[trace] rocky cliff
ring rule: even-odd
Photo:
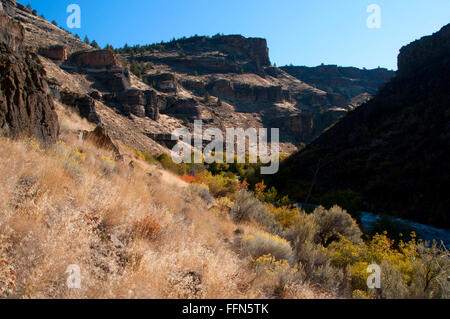
[[[306,200],[311,185],[315,186],[310,201],[319,201],[322,195],[330,191],[350,189],[362,195],[368,204],[367,208],[449,228],[450,201],[447,193],[450,186],[450,93],[450,24],[434,34],[421,39],[403,48],[399,56],[398,73],[372,100],[349,113],[333,127],[324,133],[304,150],[294,155],[282,165],[279,175],[275,177],[274,183],[300,201]]]
[[[140,143],[131,142],[137,148],[151,143],[144,142],[150,136],[170,133],[174,125],[191,128],[194,119],[202,119],[206,127],[217,127],[224,130],[228,127],[250,128],[255,127],[280,128],[281,151],[285,153],[292,153],[303,143],[312,141],[355,105],[354,101],[338,93],[324,91],[300,80],[271,64],[266,39],[248,38],[238,35],[195,36],[156,44],[131,47],[115,50],[95,50],[67,32],[30,12],[24,7],[13,0],[0,0],[9,16],[25,28],[23,44],[29,50],[39,53],[51,80],[51,93],[56,100],[79,109],[82,116],[97,124],[104,121],[98,109],[109,108],[110,122],[128,121],[140,138]],[[117,136],[126,137],[129,132],[118,132]],[[118,131],[116,126],[107,129]],[[368,98],[364,95],[359,100]]]
[[[322,65],[316,67],[294,66],[287,66],[281,67],[281,69],[298,79],[306,83],[314,86],[332,95],[336,104],[343,106],[348,105],[354,108],[367,101],[375,95],[381,87],[395,75],[395,72],[382,68],[373,69],[373,70],[360,69],[353,67],[339,67],[336,65]]]
[[[245,128],[251,125],[255,127],[273,127],[281,129],[282,149],[288,153],[303,142],[308,142],[322,133],[324,129],[335,123],[340,117],[352,108],[348,99],[338,94],[328,93],[297,79],[281,69],[271,65],[268,53],[267,43],[264,39],[250,38],[235,35],[227,36],[218,35],[213,37],[195,37],[179,39],[157,44],[124,48],[119,50],[122,57],[139,72],[139,76],[149,85],[164,95],[158,94],[161,113],[183,120],[203,119],[209,125],[222,128],[232,125]],[[150,66],[141,73],[142,66]],[[204,96],[210,96],[206,102]]]
[[[52,99],[49,95],[46,74],[36,54],[21,51],[25,33],[22,26],[8,17],[4,12],[0,12],[0,71],[1,75],[0,86],[0,129],[2,134],[13,137],[20,136],[32,136],[46,142],[55,142],[59,129],[57,117]]]

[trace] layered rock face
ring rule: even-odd
[[[25,30],[19,24],[15,22],[7,16],[4,10],[2,5],[0,8],[0,31],[1,29],[0,36],[0,43],[4,44],[7,48],[14,52],[18,52],[22,45],[25,35]]]
[[[269,57],[269,50],[267,46],[267,40],[260,38],[246,38],[240,35],[230,35],[228,36],[222,36],[211,39],[210,44],[212,46],[217,46],[218,50],[229,54],[236,57],[241,57],[246,60],[250,62],[257,70],[261,70],[263,67],[271,65]]]
[[[338,120],[342,115],[369,99],[377,90],[383,79],[375,84],[363,82],[355,84],[354,78],[345,78],[352,86],[345,95],[338,92],[324,91],[294,77],[281,69],[271,65],[266,40],[255,38],[245,38],[241,36],[229,36],[197,37],[185,38],[138,48],[124,48],[120,53],[128,62],[143,65],[152,63],[150,69],[143,76],[144,81],[165,95],[159,95],[164,105],[159,108],[162,113],[184,120],[202,119],[206,122],[214,123],[217,127],[224,128],[231,125],[248,127],[249,123],[254,124],[257,118],[260,124],[281,129],[281,140],[291,143],[309,142]],[[346,76],[362,77],[360,69],[352,68]],[[212,96],[209,101],[204,101],[203,96]]]
[[[55,142],[58,136],[59,128],[57,117],[52,99],[48,93],[49,89],[46,78],[46,74],[37,56],[31,53],[20,53],[23,40],[24,31],[22,26],[15,22],[2,12],[0,12],[0,71],[1,75],[0,86],[0,129],[4,135],[13,137],[26,136],[32,136],[49,143]]]
[[[335,65],[323,65],[315,67],[295,66],[285,66],[280,68],[300,80],[316,87],[330,94],[330,97],[334,103],[343,106],[347,105],[358,106],[376,94],[381,86],[387,82],[394,76],[395,72],[382,68],[370,70],[363,70],[352,67],[339,67]],[[367,97],[361,99],[362,95],[367,95]]]
[[[168,55],[158,58],[181,69],[195,69],[200,73],[212,73],[210,72],[223,73],[234,72],[239,73],[242,69],[248,72],[258,72],[262,71],[264,67],[270,66],[269,51],[266,40],[261,38],[246,38],[240,35],[227,35],[229,36],[201,37],[193,37],[184,39],[182,45],[172,47],[170,42],[165,44],[165,50],[176,50],[183,54]],[[151,56],[145,59],[152,60]]]
[[[176,76],[173,74],[169,73],[166,73],[162,74],[158,74],[147,77],[148,81],[148,83],[152,83],[156,89],[157,89],[162,92],[172,92],[176,93],[178,89],[178,85]]]
[[[133,114],[138,117],[148,117],[155,121],[159,120],[160,113],[160,108],[164,108],[166,105],[166,101],[159,96],[156,91],[152,90],[143,91],[135,89],[130,89],[132,90],[125,91],[118,95],[115,101],[119,102],[119,106],[118,106],[125,115]]]
[[[67,48],[64,46],[53,46],[55,47],[45,48],[40,48],[38,53],[50,59],[57,61],[63,61],[67,60]]]
[[[119,60],[114,53],[108,50],[98,50],[96,51],[78,52],[73,54],[71,57],[71,62],[77,65],[91,67],[105,67],[122,66]]]
[[[375,98],[349,113],[333,127],[324,133],[304,150],[288,159],[282,166],[274,183],[300,201],[305,200],[309,187],[316,181],[312,202],[330,190],[342,190],[351,189],[363,195],[371,209],[450,228],[449,214],[450,202],[447,191],[450,187],[450,93],[450,24],[435,34],[421,39],[403,48],[399,56],[399,70],[397,75],[379,92]]]

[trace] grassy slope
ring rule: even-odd
[[[8,297],[31,298],[219,298],[265,297],[255,280],[256,275],[248,260],[240,258],[236,249],[235,226],[228,217],[217,213],[180,183],[168,183],[176,177],[156,173],[157,169],[137,160],[134,169],[110,160],[111,155],[76,138],[77,129],[90,129],[89,124],[59,106],[59,115],[62,129],[61,142],[49,150],[42,150],[35,141],[11,141],[0,137],[0,192],[2,196],[0,203],[0,262],[0,276],[15,273],[8,278],[16,285],[11,287]],[[81,289],[67,289],[66,284],[66,269],[72,263],[80,266],[82,277]],[[319,296],[307,287],[298,284],[285,297],[312,298]],[[244,234],[258,229],[256,225],[241,225]]]

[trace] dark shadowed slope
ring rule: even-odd
[[[438,32],[414,42],[401,49],[398,59],[399,72],[378,94],[374,99],[349,113],[333,127],[319,137],[304,150],[295,154],[283,164],[278,175],[274,177],[274,183],[297,200],[302,201],[309,197],[309,202],[319,200],[329,191],[350,189],[362,195],[372,209],[448,228],[449,224],[450,201],[448,193],[450,183],[450,25],[446,25]],[[307,195],[313,183],[312,197]]]

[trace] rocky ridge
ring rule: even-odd
[[[185,38],[165,43],[119,50],[114,53],[108,50],[95,50],[70,34],[39,17],[35,16],[14,0],[2,0],[3,5],[10,16],[25,27],[24,45],[31,50],[38,53],[50,76],[50,91],[55,99],[80,110],[80,114],[96,124],[103,123],[99,110],[109,108],[108,114],[113,117],[123,116],[120,121],[130,122],[140,141],[151,140],[143,143],[133,143],[129,146],[140,147],[158,142],[148,137],[169,134],[174,127],[186,127],[192,129],[193,120],[202,119],[205,127],[218,127],[224,131],[228,127],[280,128],[281,152],[288,153],[295,151],[302,143],[312,141],[353,107],[348,100],[334,93],[330,93],[303,82],[271,64],[266,39],[246,38],[239,35]],[[136,64],[148,66],[141,75],[130,72]],[[128,134],[113,126],[105,129],[118,132],[121,139]],[[158,148],[148,146],[144,151],[154,152]]]
[[[281,67],[281,69],[298,79],[316,87],[330,94],[337,105],[344,107],[348,106],[353,109],[366,102],[372,98],[384,84],[388,82],[395,74],[395,72],[382,68],[373,69],[373,70],[360,69],[352,67],[340,67],[336,65],[322,65],[316,67],[294,66],[287,66]]]

